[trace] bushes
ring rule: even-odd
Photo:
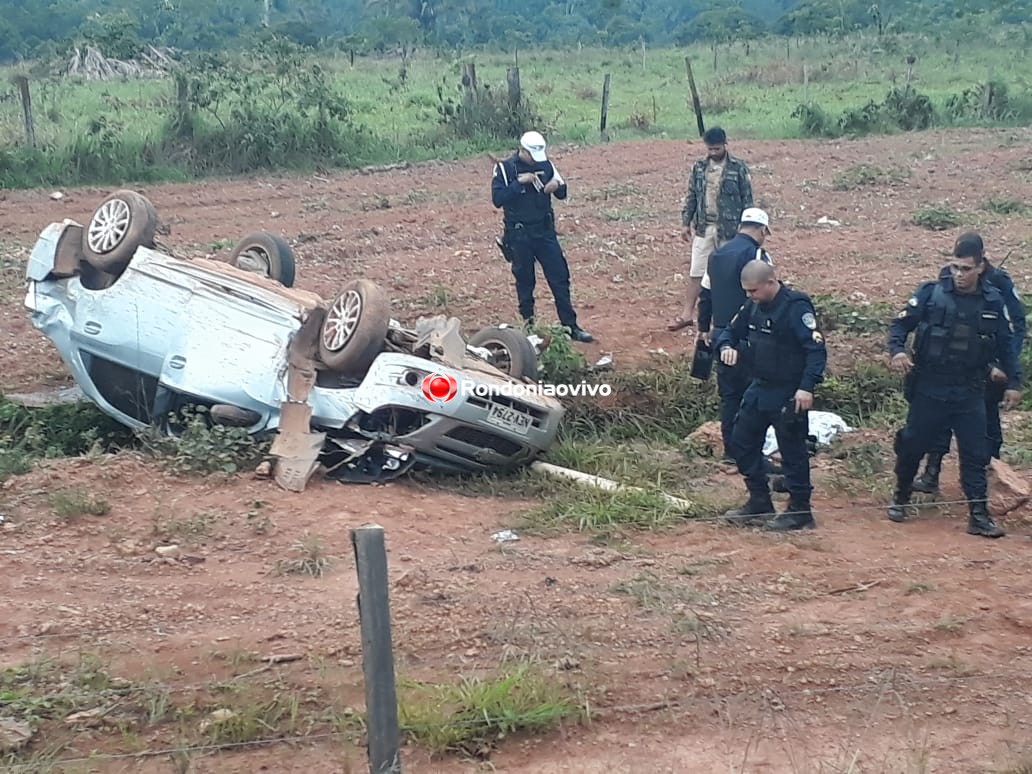
[[[507,140],[517,137],[528,127],[542,127],[542,119],[526,99],[522,99],[514,106],[510,105],[508,95],[483,84],[480,89],[468,93],[460,100],[445,96],[443,86],[438,86],[438,110],[441,122],[456,138],[471,139],[480,137]]]
[[[910,131],[930,128],[936,122],[936,114],[930,99],[925,95],[915,92],[908,87],[903,89],[891,88],[882,102],[869,101],[866,105],[843,112],[837,119],[825,112],[818,104],[799,104],[791,116],[800,120],[801,133],[808,137],[836,137],[844,135],[857,136],[900,129]]]

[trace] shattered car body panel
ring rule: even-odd
[[[250,434],[276,432],[295,405],[305,404],[292,429],[310,434],[298,442],[302,446],[320,441],[320,460],[329,473],[346,480],[369,481],[395,477],[416,465],[457,472],[504,470],[529,463],[554,442],[563,408],[553,397],[532,394],[518,398],[458,394],[446,403],[428,400],[420,385],[429,374],[442,374],[460,381],[497,385],[518,381],[482,359],[483,351],[464,344],[455,320],[411,332],[392,320],[384,345],[362,377],[345,378],[314,360],[315,374],[300,396],[287,389],[298,372],[290,355],[304,324],[325,313],[327,305],[320,297],[214,260],[180,258],[140,245],[120,275],[112,281],[93,282],[83,261],[79,271],[59,247],[82,232],[81,225],[68,220],[45,227],[32,251],[26,270],[28,285],[25,301],[33,324],[52,341],[84,394],[115,419],[138,431],[151,426],[173,433],[168,417],[188,405],[232,406]]]

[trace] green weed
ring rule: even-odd
[[[960,213],[946,206],[937,206],[919,209],[912,215],[912,222],[916,225],[931,230],[941,231],[959,226],[963,222]]]
[[[321,537],[317,535],[312,535],[306,532],[293,546],[295,552],[299,554],[298,558],[288,559],[282,559],[277,562],[276,569],[279,574],[294,574],[307,575],[313,577],[321,577],[328,572],[332,564],[330,558],[325,555]]]
[[[399,721],[404,731],[417,742],[436,752],[454,752],[481,756],[499,740],[523,732],[542,732],[567,719],[581,717],[582,711],[558,681],[523,663],[484,677],[464,677],[456,684],[439,684],[399,681]]]
[[[1016,199],[1004,197],[991,197],[982,203],[982,209],[1000,215],[1005,215],[1022,214],[1028,211],[1028,207],[1023,201]]]
[[[52,492],[49,496],[50,504],[54,513],[61,518],[70,519],[86,515],[103,516],[110,512],[111,506],[108,501],[92,493],[76,488],[70,488]]]
[[[171,473],[203,475],[218,473],[232,474],[257,465],[266,454],[271,442],[257,439],[244,428],[210,423],[205,406],[186,408],[168,418],[168,428],[172,434],[164,434],[158,429],[142,432],[138,437],[143,446],[164,463]]]

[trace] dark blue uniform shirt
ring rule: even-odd
[[[707,332],[712,328],[723,328],[728,326],[733,316],[748,299],[741,285],[741,271],[750,260],[759,259],[772,264],[770,257],[752,236],[739,232],[735,237],[719,248],[711,255],[708,265],[709,288],[703,287],[699,299],[699,332]]]

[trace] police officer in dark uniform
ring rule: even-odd
[[[956,435],[960,464],[962,490],[969,503],[968,533],[996,539],[1006,534],[988,514],[986,468],[989,461],[986,434],[985,392],[987,379],[1005,383],[1004,404],[1013,407],[1020,399],[1020,384],[1011,331],[1000,290],[984,281],[986,262],[981,254],[954,256],[948,277],[922,284],[890,327],[888,344],[892,368],[907,374],[906,395],[910,404],[905,427],[896,433],[896,490],[887,518],[903,523],[920,461],[944,429]],[[907,336],[914,331],[914,359],[905,351]]]
[[[1000,267],[992,265],[988,259],[984,259],[983,281],[996,287],[1001,293],[1012,332],[1011,344],[1018,369],[1017,380],[1022,381],[1020,369],[1020,354],[1027,331],[1026,310],[1009,274]],[[914,480],[913,491],[928,493],[938,493],[942,459],[949,451],[951,439],[950,428],[940,425],[940,432],[926,458],[924,472]],[[1000,408],[1006,384],[986,380],[985,398],[988,452],[990,457],[999,459],[1003,440],[1000,416]],[[956,239],[953,257],[984,256],[983,240],[977,232],[966,232]],[[950,277],[950,268],[946,265],[940,274],[940,280]]]
[[[740,309],[714,345],[726,366],[737,367],[743,345],[748,347],[752,372],[751,382],[744,394],[732,435],[732,454],[747,486],[749,497],[744,506],[724,513],[724,520],[736,523],[766,522],[767,529],[780,531],[815,528],[816,524],[810,502],[812,490],[807,442],[808,432],[808,411],[812,408],[814,387],[823,380],[827,357],[823,336],[818,330],[813,304],[805,293],[787,287],[778,281],[773,266],[761,260],[752,260],[741,271],[741,285],[750,300]],[[786,510],[769,521],[765,518],[775,514],[767,479],[765,462],[762,451],[767,429],[772,424],[775,430],[786,484],[790,497]]]
[[[567,262],[557,238],[551,198],[565,199],[568,191],[566,182],[547,158],[545,140],[539,132],[531,131],[522,135],[519,150],[512,156],[496,163],[492,183],[492,201],[495,207],[504,209],[504,232],[501,244],[515,279],[519,311],[528,325],[533,325],[535,300],[534,295],[536,280],[535,260],[541,264],[544,275],[552,291],[560,323],[568,329],[573,340],[590,343],[594,338],[578,326],[570,292],[570,274]]]
[[[753,260],[762,260],[771,264],[771,259],[762,246],[770,232],[768,214],[760,208],[748,208],[743,211],[738,233],[710,256],[707,275],[703,278],[698,320],[700,335],[707,344],[717,341],[735,314],[747,300],[741,281],[741,273],[746,264]],[[717,384],[721,407],[721,429],[726,461],[732,461],[730,453],[733,425],[743,396],[750,382],[751,373],[747,355],[744,351],[735,366],[728,366],[719,361],[717,365]]]

